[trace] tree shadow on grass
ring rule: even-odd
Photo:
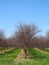
[[[41,55],[40,55],[33,55],[29,58],[32,59],[44,59],[48,57]]]
[[[33,49],[34,50],[30,50],[31,57],[29,58],[32,59],[42,59],[49,58],[49,55],[44,54],[38,51]]]

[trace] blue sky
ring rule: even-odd
[[[46,31],[48,31],[49,29],[49,0],[0,0],[0,29],[5,30],[5,33],[7,37],[11,36],[15,29],[15,26],[19,24],[19,23],[23,23],[27,24],[30,23],[28,24],[36,23],[40,30],[41,28],[42,32],[42,35],[45,35]]]

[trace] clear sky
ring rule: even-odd
[[[42,30],[42,34],[45,35],[46,31],[49,30],[49,0],[0,0],[0,29],[6,30],[5,31],[5,33],[8,38],[14,31],[15,30],[15,26],[19,24],[20,22],[23,23],[30,23],[31,24],[35,22],[40,29]]]

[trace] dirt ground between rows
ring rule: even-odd
[[[25,59],[25,55],[23,49],[21,51],[15,59],[14,61],[17,62],[27,61],[31,60],[28,58],[30,56],[28,52],[28,54],[27,59]]]

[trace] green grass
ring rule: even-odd
[[[45,54],[45,53],[43,53],[35,49],[35,48],[31,48],[29,50],[31,54],[31,55],[34,62],[33,61],[34,65],[35,65],[36,62],[37,62],[37,65],[49,65],[49,54]],[[35,61],[37,61],[35,62]]]
[[[9,47],[3,47],[5,48],[0,48],[0,55],[9,51],[15,48]]]
[[[15,49],[6,53],[5,53],[1,55],[0,56],[0,65],[49,65],[49,54],[46,54],[39,51],[34,48],[30,48],[29,50],[31,57],[30,59],[26,60],[22,61],[24,62],[18,61],[19,62],[14,61],[14,60],[21,50],[22,49]]]
[[[41,48],[41,50],[48,52],[49,52],[49,48]]]
[[[49,65],[49,54],[47,54],[35,49],[36,48],[31,48],[29,49],[31,57],[31,58],[22,62],[18,62],[14,65]]]
[[[20,49],[13,49],[13,50],[8,52],[1,55],[0,56],[0,65],[13,65],[14,61],[13,61],[16,57],[20,51]]]

